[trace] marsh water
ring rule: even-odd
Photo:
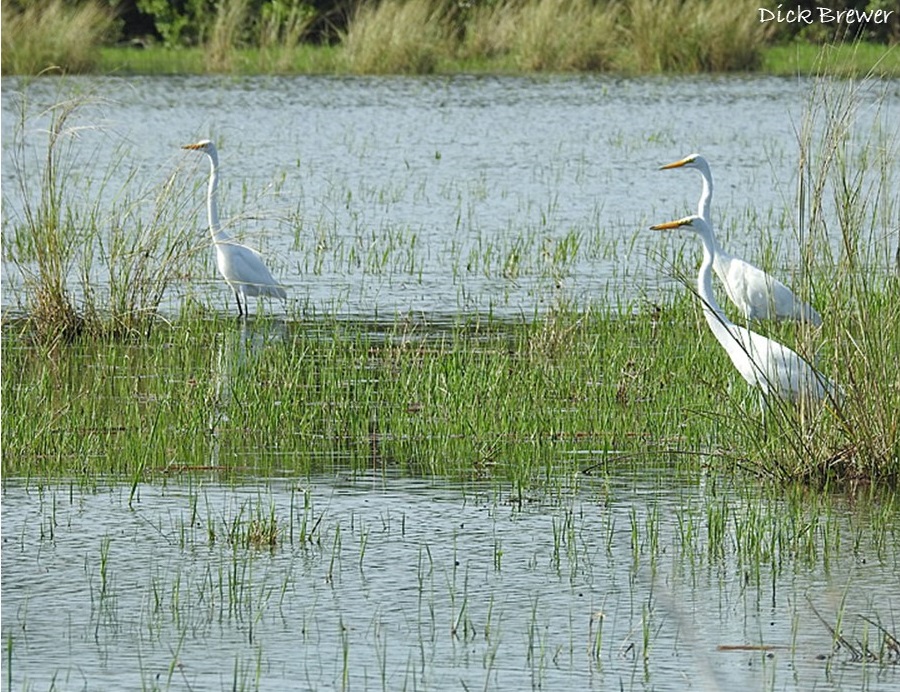
[[[515,317],[543,312],[560,299],[579,306],[596,299],[622,305],[659,294],[659,284],[671,284],[669,261],[680,247],[692,259],[700,252],[695,239],[648,232],[646,226],[695,212],[701,181],[694,171],[658,171],[659,166],[697,151],[711,161],[716,187],[713,211],[720,239],[729,250],[771,266],[783,278],[793,280],[804,232],[796,212],[801,133],[824,126],[816,104],[822,84],[808,78],[751,78],[465,77],[442,78],[226,77],[158,77],[3,80],[3,149],[4,235],[21,219],[23,178],[38,195],[46,142],[44,109],[76,93],[90,94],[94,101],[74,122],[64,153],[65,182],[75,199],[122,199],[124,189],[145,206],[164,191],[186,200],[181,217],[196,229],[198,253],[207,260],[168,292],[166,308],[172,313],[187,293],[220,310],[233,309],[230,295],[216,275],[206,230],[205,185],[209,169],[205,157],[179,149],[183,144],[210,137],[219,147],[221,167],[220,206],[229,230],[262,252],[291,295],[287,307],[274,302],[269,311],[299,308],[364,317],[402,313],[445,315],[479,311]],[[900,115],[900,81],[858,83],[853,92],[852,120],[859,139],[895,146]],[[4,262],[4,307],[19,308],[17,268]],[[25,132],[26,152],[17,165],[12,155],[17,130]],[[104,285],[101,263],[94,262],[93,290]],[[840,228],[832,223],[830,244],[841,247]],[[20,126],[22,93],[30,119]]]
[[[114,479],[2,479],[3,689],[599,689],[897,689],[900,669],[885,630],[896,634],[900,557],[893,499],[774,495],[747,482],[659,467],[603,465],[587,451],[571,474],[529,494],[496,482],[461,484],[376,471],[291,478],[223,477],[201,471],[135,483]],[[278,315],[333,313],[372,321],[410,313],[436,320],[482,311],[510,319],[542,314],[559,301],[629,306],[680,289],[669,277],[673,262],[695,267],[694,238],[658,237],[645,227],[694,211],[701,186],[695,172],[658,172],[658,166],[698,150],[710,160],[717,184],[714,211],[722,244],[793,277],[803,233],[795,221],[799,133],[815,82],[804,79],[748,78],[463,77],[409,78],[158,77],[3,80],[3,243],[23,216],[23,189],[40,190],[40,174],[14,161],[19,93],[37,114],[74,88],[100,95],[74,133],[66,184],[116,203],[118,175],[133,170],[139,198],[179,194],[203,258],[167,295],[162,309],[173,316],[187,297],[223,312],[234,308],[212,262],[204,215],[207,163],[179,146],[208,136],[219,144],[223,178],[219,201],[231,232],[263,251],[291,299],[257,306]],[[856,116],[873,138],[900,119],[900,82],[862,84]],[[24,309],[21,276],[4,254],[2,306],[7,315]],[[45,145],[41,116],[25,122],[25,159],[39,162]],[[106,282],[98,261],[92,283]]]
[[[364,474],[226,484],[201,480],[143,485],[133,495],[129,486],[41,488],[6,479],[3,494],[3,630],[6,689],[380,689],[632,689],[889,690],[900,684],[900,666],[876,663],[836,644],[830,628],[837,624],[851,645],[886,654],[876,623],[895,628],[899,550],[894,540],[873,540],[869,525],[885,508],[875,504],[824,503],[801,510],[786,528],[783,516],[797,512],[792,500],[762,497],[703,478],[688,480],[666,469],[645,469],[563,483],[549,497],[522,497],[496,484],[466,485]],[[276,518],[278,543],[243,543],[234,527]],[[749,560],[741,541],[760,543],[762,560]]]

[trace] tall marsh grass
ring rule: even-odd
[[[419,74],[446,71],[565,71],[664,72],[745,71],[762,67],[780,73],[804,73],[810,45],[770,46],[775,30],[758,22],[758,2],[744,0],[479,0],[470,3],[447,0],[390,0],[354,3],[332,10],[351,14],[343,29],[331,27],[328,11],[319,4],[290,0],[262,3],[260,12],[253,0],[225,0],[213,3],[192,2],[189,10],[174,8],[158,26],[166,47],[143,51],[111,45],[120,27],[111,3],[98,0],[40,0],[33,2],[2,0],[2,68],[4,74],[35,74],[55,65],[69,72],[100,70],[149,73],[212,72],[251,74],[259,72],[329,73],[334,72]],[[859,73],[868,63],[889,74],[897,73],[897,52],[877,44],[865,45],[849,57],[840,45],[830,70],[834,74]]]
[[[529,71],[605,70],[613,66],[618,48],[617,35],[617,24],[620,14],[619,3],[598,3],[591,0],[533,0],[524,3],[509,0],[505,2],[476,4],[470,9],[465,26],[465,31],[459,50],[462,57],[471,58],[509,55],[518,69]]]
[[[247,21],[249,5],[247,0],[224,0],[217,4],[215,18],[213,22],[209,37],[204,46],[204,51],[207,69],[212,72],[230,72],[233,68],[233,61],[237,55],[235,49],[241,44],[242,32]]]
[[[287,72],[301,53],[300,42],[315,19],[315,12],[310,6],[300,3],[271,3],[264,5],[259,17],[254,15],[249,0],[224,0],[217,4],[215,15],[202,43],[203,58],[206,71],[223,73],[244,72],[256,70],[268,72]]]
[[[628,0],[625,4],[625,17],[621,26],[626,47],[621,55],[620,67],[641,72],[692,72],[749,70],[759,66],[767,30],[757,20],[758,3],[748,0]]]
[[[286,71],[292,63],[302,39],[306,35],[316,18],[316,14],[309,4],[270,3],[264,7],[259,30],[259,46],[262,56],[262,63],[268,65],[270,70]]]
[[[37,74],[49,68],[57,67],[67,72],[83,72],[92,69],[98,60],[100,46],[112,36],[116,26],[115,16],[109,5],[93,0],[75,3],[58,0],[38,0],[34,2],[17,2],[2,0],[2,74]]]
[[[355,72],[427,73],[455,60],[504,59],[519,70],[556,72],[584,70],[658,71],[683,72],[749,70],[759,65],[766,32],[757,20],[756,5],[750,0],[623,0],[506,0],[455,6],[443,0],[388,0],[377,5],[362,5],[341,37],[346,68]]]
[[[434,72],[440,60],[454,51],[454,41],[445,3],[426,0],[385,0],[378,4],[361,4],[351,20],[346,31],[341,36],[343,59],[347,69],[354,72],[369,73],[405,73],[424,74]]]
[[[90,93],[62,98],[48,107],[34,106],[28,101],[28,84],[16,95],[19,119],[9,151],[18,187],[15,199],[4,194],[4,254],[21,275],[25,309],[36,334],[47,342],[69,341],[84,330],[108,333],[145,331],[154,321],[166,290],[187,271],[187,263],[199,246],[188,223],[185,197],[174,193],[174,175],[147,188],[141,185],[136,168],[128,165],[129,153],[120,149],[107,168],[98,165],[98,151],[91,151],[88,141],[103,134],[90,123],[102,103]]]
[[[42,161],[29,156],[25,135],[29,121],[23,94],[17,138],[13,147],[13,161],[23,201],[20,217],[14,221],[13,242],[6,244],[6,250],[13,262],[20,267],[25,285],[29,313],[39,333],[56,335],[68,339],[79,333],[84,323],[83,314],[77,307],[69,284],[80,246],[86,241],[83,226],[77,212],[67,205],[66,182],[72,173],[72,160],[65,155],[71,150],[71,141],[78,129],[72,124],[81,105],[77,100],[62,101],[49,108],[45,115],[48,121],[46,150]],[[30,165],[40,167],[39,188],[36,192],[28,188]],[[4,222],[9,219],[11,205],[4,201],[6,211]]]
[[[813,293],[826,308],[819,352],[807,352],[810,359],[821,356],[822,365],[843,389],[840,401],[823,409],[807,410],[776,406],[763,434],[753,426],[749,431],[762,470],[779,478],[805,479],[813,484],[872,482],[895,484],[900,478],[900,270],[896,255],[900,236],[900,129],[879,109],[878,81],[837,81],[821,78],[809,96],[804,119],[797,130],[798,155],[797,206],[794,233],[803,252],[806,280],[813,284]]]

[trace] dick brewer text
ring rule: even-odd
[[[867,11],[852,9],[835,10],[824,6],[817,6],[813,8],[804,8],[798,5],[785,10],[783,4],[779,4],[776,9],[758,8],[759,19],[760,23],[774,22],[779,23],[792,23],[813,24],[817,22],[825,24],[863,24],[867,23],[876,24],[886,24],[892,16],[897,14],[892,10],[884,10],[880,9]]]

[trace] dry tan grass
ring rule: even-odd
[[[233,68],[233,63],[236,53],[235,49],[239,47],[242,29],[247,22],[248,10],[248,0],[224,0],[218,7],[208,41],[204,44],[204,52],[207,69],[212,72],[230,72]]]
[[[346,69],[357,72],[431,73],[441,61],[508,58],[510,64],[521,71],[672,71],[683,72],[748,70],[758,65],[767,29],[758,23],[754,0],[507,0],[463,6],[449,5],[443,0],[386,0],[382,4],[361,6],[342,39]]]
[[[386,0],[376,6],[364,5],[355,14],[342,38],[344,64],[350,71],[362,73],[401,73],[424,74],[434,71],[440,58],[453,54],[455,47],[455,38],[443,4],[426,0]]]
[[[525,3],[508,0],[494,5],[478,5],[471,13],[461,47],[461,54],[467,57],[483,56],[510,55],[521,70],[538,71],[602,70],[610,68],[616,49],[616,24],[619,13],[619,4],[586,0],[529,0]]]
[[[93,67],[101,43],[110,38],[115,26],[115,18],[109,6],[90,0],[74,6],[59,0],[42,0],[30,3],[20,10],[7,0],[2,1],[2,74],[36,74],[54,67],[73,73],[86,71]]]
[[[767,29],[757,21],[756,0],[635,0],[628,0],[623,19],[623,43],[629,48],[620,54],[620,68],[637,71],[667,71],[688,72],[750,70],[759,64]]]

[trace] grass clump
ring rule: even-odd
[[[11,147],[11,160],[18,186],[16,199],[4,197],[4,253],[21,277],[24,306],[35,335],[43,342],[69,341],[87,330],[97,333],[119,334],[150,329],[168,287],[186,272],[186,264],[198,247],[184,219],[186,199],[174,193],[173,176],[148,189],[135,192],[138,170],[127,166],[128,153],[120,150],[106,169],[96,163],[104,158],[85,144],[102,133],[89,122],[103,103],[91,94],[75,94],[44,108],[30,105],[27,85],[16,95],[19,118]],[[104,290],[98,290],[97,274],[105,276]],[[34,140],[46,134],[45,144]]]
[[[306,3],[272,3],[264,6],[260,21],[259,36],[259,46],[262,64],[268,66],[268,71],[284,72],[290,68],[301,45],[301,41],[308,32],[316,18],[314,10]]]
[[[299,50],[300,42],[307,32],[315,18],[315,11],[306,4],[276,2],[264,4],[258,17],[254,16],[254,9],[249,0],[225,0],[218,4],[206,38],[202,44],[206,72],[232,73],[241,70],[239,63],[248,63],[254,71],[285,72],[291,67]]]
[[[112,37],[117,27],[115,16],[109,6],[90,0],[74,3],[57,0],[39,0],[35,2],[17,2],[2,0],[2,74],[37,74],[49,68],[56,67],[73,73],[90,71],[97,65],[101,45]]]
[[[768,408],[769,418],[761,427],[753,425],[744,431],[746,448],[755,450],[756,465],[763,473],[782,479],[801,479],[813,485],[872,483],[895,485],[900,479],[900,285],[896,271],[900,257],[895,255],[900,213],[897,195],[900,134],[885,127],[885,113],[869,111],[865,122],[857,109],[871,83],[820,79],[810,96],[804,120],[797,131],[798,161],[797,213],[794,232],[803,253],[804,275],[813,285],[813,292],[826,308],[824,333],[817,336],[818,348],[800,348],[811,362],[819,355],[824,364],[819,367],[841,386],[840,400],[821,408],[784,406],[774,401]]]
[[[869,481],[885,474],[895,484],[900,476],[900,369],[900,280],[895,272],[887,272],[896,259],[891,255],[900,227],[900,206],[896,193],[900,183],[897,162],[900,155],[900,132],[881,130],[882,114],[876,115],[874,128],[860,123],[857,109],[866,83],[849,82],[839,85],[823,80],[810,100],[806,122],[798,136],[800,154],[799,209],[798,228],[807,232],[808,252],[823,262],[830,277],[831,303],[836,307],[830,319],[840,326],[833,342],[834,359],[840,366],[839,378],[845,385],[846,399],[837,421],[844,443],[812,469],[813,475],[836,475],[843,479]],[[836,234],[840,241],[836,249],[831,240]]]
[[[278,520],[274,507],[270,506],[267,512],[258,504],[252,506],[248,503],[241,507],[237,515],[230,522],[226,522],[225,531],[229,543],[237,549],[273,550],[278,546],[279,540]],[[215,536],[215,531],[211,526],[208,531],[210,537]],[[249,516],[245,516],[245,510]]]
[[[240,74],[279,73],[311,73],[334,72],[336,68],[332,47],[305,42],[317,17],[315,8],[299,0],[273,1],[260,3],[253,0],[222,0],[208,10],[200,4],[190,4],[184,8],[162,4],[155,7],[156,28],[161,36],[161,42],[140,43],[139,49],[132,46],[105,46],[101,54],[100,72],[162,74],[198,74],[217,73]]]
[[[465,25],[465,34],[460,47],[460,54],[465,57],[509,55],[518,69],[526,71],[551,71],[604,70],[612,67],[617,47],[617,22],[621,11],[617,3],[598,3],[591,0],[533,0],[524,3],[508,0],[507,2],[480,4],[471,9]]]
[[[232,63],[236,55],[235,48],[241,44],[241,34],[243,27],[246,22],[249,8],[247,0],[225,0],[217,4],[215,18],[212,25],[209,38],[204,45],[204,50],[207,68],[211,72],[230,72],[233,68]]]
[[[626,3],[625,18],[622,24],[627,49],[623,50],[620,66],[624,69],[640,72],[717,72],[756,69],[761,62],[766,30],[758,21],[756,12],[758,4],[750,0],[731,2],[727,0],[686,0],[682,1],[662,0],[630,0]]]
[[[77,102],[69,101],[50,109],[47,148],[38,194],[23,196],[22,223],[18,228],[11,252],[13,261],[21,266],[28,294],[28,307],[39,335],[71,339],[81,331],[84,320],[76,308],[69,286],[69,274],[81,239],[78,225],[65,205],[64,192],[68,171],[60,168],[70,121],[78,110]],[[21,172],[24,166],[25,154],[24,139],[20,137],[14,150],[16,166]],[[18,176],[20,185],[24,185],[25,175]]]
[[[450,24],[443,3],[434,3],[427,0],[386,0],[376,5],[362,3],[350,21],[347,29],[341,36],[343,62],[348,70],[353,72],[382,74],[391,73],[403,73],[424,74],[434,72],[440,59],[453,52]]]

